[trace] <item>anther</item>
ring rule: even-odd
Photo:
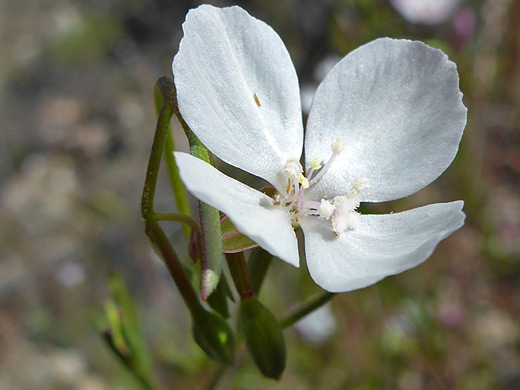
[[[307,178],[302,174],[300,174],[299,178],[298,176],[298,181],[302,186],[305,190],[306,189],[309,187],[309,182]]]
[[[345,149],[346,145],[346,141],[341,137],[337,137],[334,141],[332,145],[332,152],[338,155]]]
[[[319,159],[315,158],[313,158],[310,163],[312,169],[317,170],[321,168],[322,167],[321,162]]]
[[[370,181],[364,176],[361,177],[356,179],[355,179],[353,183],[353,192],[359,194],[362,189],[369,188],[371,185]]]

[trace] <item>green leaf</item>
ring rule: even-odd
[[[122,328],[121,318],[120,314],[119,309],[116,304],[113,300],[107,300],[103,306],[105,313],[105,317],[107,324],[106,334],[109,339],[111,346],[122,356],[128,356],[128,347],[124,339]]]
[[[147,379],[151,378],[152,372],[152,364],[145,339],[141,329],[136,309],[132,299],[124,282],[118,275],[112,275],[109,281],[110,288],[116,304],[118,308],[119,324],[124,342],[128,349],[128,354],[133,367],[142,377]],[[110,307],[105,306],[108,315],[113,317],[113,311]],[[120,332],[117,328],[113,328],[112,331]],[[113,319],[111,323],[116,323]],[[118,337],[116,332],[114,336]]]
[[[233,253],[242,252],[246,250],[254,248],[259,245],[246,236],[239,232],[228,217],[224,216],[221,220],[221,225],[223,248],[223,253]]]

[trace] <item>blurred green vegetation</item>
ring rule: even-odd
[[[134,389],[142,388],[105,345],[97,324],[109,292],[109,274],[121,274],[137,307],[138,316],[153,362],[155,381],[164,388],[186,389],[207,387],[218,369],[192,341],[187,311],[161,263],[146,240],[138,207],[155,124],[153,85],[158,76],[171,74],[171,61],[181,37],[181,25],[188,10],[200,3],[195,1],[47,0],[4,1],[0,3],[0,111],[2,139],[0,143],[0,314],[0,389],[73,389],[77,390]],[[408,198],[370,208],[371,212],[398,211],[430,203],[465,199],[466,226],[442,243],[424,265],[368,288],[334,297],[328,319],[336,330],[322,339],[312,338],[312,324],[285,330],[289,358],[281,383],[262,378],[241,345],[235,367],[223,374],[218,389],[462,389],[519,389],[520,383],[520,0],[466,0],[444,22],[431,25],[409,23],[387,0],[250,0],[237,3],[278,31],[293,57],[302,87],[315,88],[324,59],[337,59],[372,39],[383,36],[417,39],[443,49],[458,66],[464,101],[469,110],[468,125],[456,161],[434,184]],[[287,316],[288,309],[319,292],[304,268],[297,269],[274,259],[259,298],[279,319]],[[175,211],[166,173],[163,169],[157,195],[158,209]],[[180,226],[166,226],[180,256],[189,264],[187,244]],[[176,121],[172,125],[178,149],[188,149],[182,130]],[[221,7],[232,2],[212,1]]]

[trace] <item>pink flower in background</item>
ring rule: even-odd
[[[471,8],[466,8],[458,11],[453,18],[451,23],[452,27],[454,43],[459,46],[462,46],[467,43],[475,32],[476,22],[476,18],[475,13]]]
[[[431,25],[443,23],[451,17],[458,7],[461,1],[459,0],[391,0],[391,3],[394,7],[408,22],[422,24]]]

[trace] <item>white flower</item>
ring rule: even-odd
[[[201,160],[184,153],[175,153],[183,182],[196,197],[227,214],[238,229],[272,254],[295,266],[299,266],[298,244],[293,226],[301,226],[305,236],[305,250],[309,271],[316,283],[331,292],[349,291],[370,285],[388,276],[412,268],[428,258],[438,243],[463,225],[462,201],[430,205],[405,212],[385,215],[361,215],[355,211],[360,202],[382,202],[408,196],[435,180],[451,163],[456,154],[466,121],[466,112],[458,85],[456,66],[441,52],[422,43],[404,40],[378,39],[350,53],[333,68],[316,91],[307,124],[305,144],[306,171],[299,163],[303,147],[303,128],[297,75],[285,46],[277,34],[266,24],[252,17],[239,7],[220,8],[204,5],[189,12],[183,25],[184,35],[173,64],[180,112],[191,129],[216,156],[228,163],[269,181],[279,192],[274,199],[227,176]]]
[[[458,7],[461,1],[459,0],[391,0],[392,4],[397,10],[408,22],[429,25],[439,24],[449,19]]]
[[[302,336],[306,340],[311,344],[320,345],[328,341],[337,329],[337,324],[336,319],[331,309],[330,304],[327,304],[312,312],[297,322],[295,324],[295,328]]]

